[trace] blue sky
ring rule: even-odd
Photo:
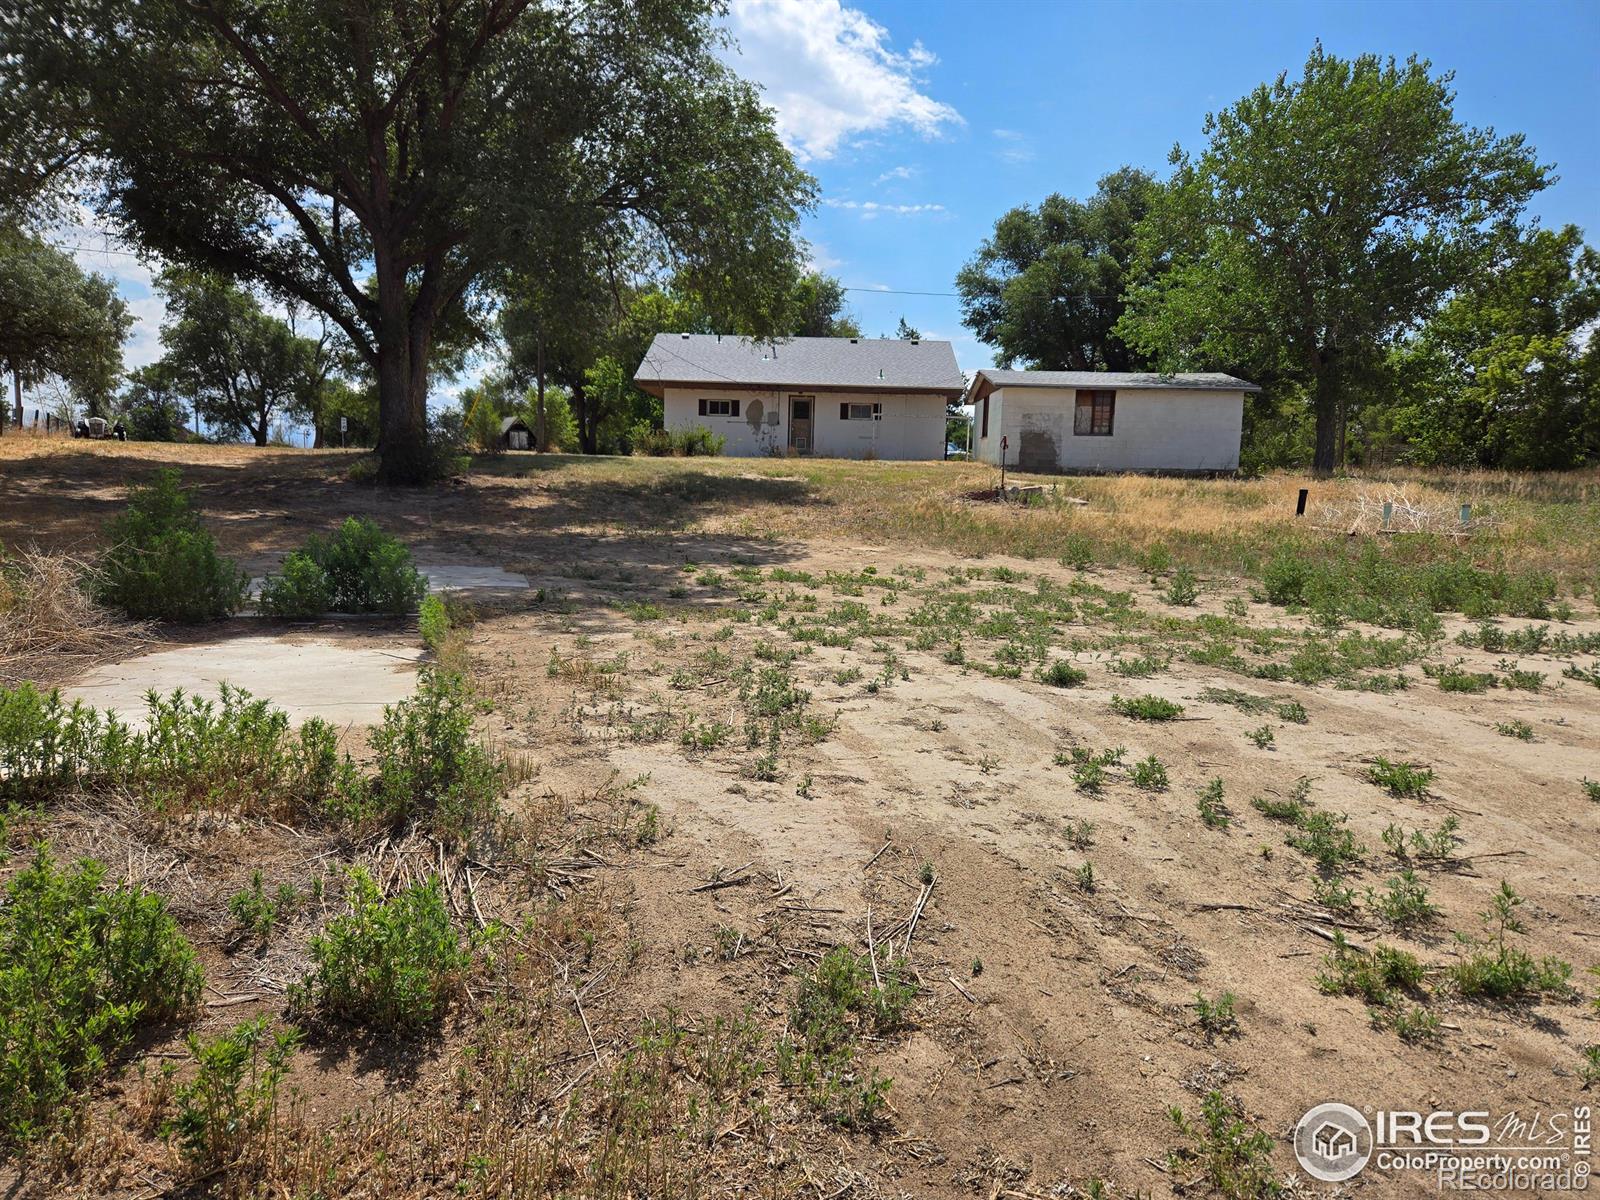
[[[1190,3],[993,0],[731,0],[729,27],[740,45],[733,62],[763,87],[787,141],[821,185],[821,205],[803,224],[816,264],[850,286],[849,303],[867,334],[892,333],[902,314],[928,337],[950,338],[966,371],[991,364],[990,351],[962,328],[953,296],[894,295],[882,290],[952,293],[954,276],[1005,210],[1057,191],[1082,198],[1100,176],[1125,163],[1163,173],[1172,143],[1199,148],[1203,117],[1285,70],[1297,75],[1315,38],[1334,54],[1417,55],[1456,73],[1457,115],[1471,124],[1524,133],[1562,178],[1536,199],[1532,210],[1548,224],[1575,222],[1600,239],[1600,2],[1494,2]],[[138,320],[125,352],[129,368],[159,358],[160,300],[149,291],[150,271],[131,254],[84,228],[62,239],[106,249],[78,253],[84,266],[116,277]]]
[[[1577,223],[1595,240],[1600,226],[1600,3],[1364,3],[1124,3],[1027,0],[733,0],[731,16],[742,72],[764,85],[786,138],[821,184],[823,204],[803,225],[819,265],[853,287],[951,293],[955,274],[1005,210],[1055,192],[1086,197],[1100,176],[1126,163],[1164,174],[1171,145],[1199,148],[1203,118],[1285,70],[1297,76],[1315,39],[1340,57],[1366,52],[1431,59],[1436,71],[1454,70],[1458,119],[1505,133],[1522,131],[1561,178],[1531,208],[1546,224]],[[949,337],[966,371],[991,364],[990,351],[963,330],[955,298],[851,291],[850,304],[867,334],[891,333],[902,313],[928,337]]]

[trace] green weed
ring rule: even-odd
[[[1166,721],[1175,719],[1183,714],[1184,709],[1182,705],[1158,696],[1148,694],[1129,698],[1114,695],[1111,702],[1112,709],[1121,715],[1134,719],[1146,721]]]
[[[105,867],[87,858],[64,871],[41,846],[28,866],[10,880],[0,912],[0,1142],[25,1143],[47,1131],[74,1108],[79,1098],[140,1028],[185,1018],[197,1009],[204,977],[193,951],[159,897],[125,885],[103,891]]]
[[[1429,787],[1435,776],[1434,770],[1407,763],[1395,763],[1379,756],[1366,773],[1369,781],[1387,790],[1394,796],[1404,798],[1421,798],[1427,795]]]
[[[1135,763],[1130,770],[1130,777],[1135,786],[1144,791],[1157,792],[1166,790],[1169,783],[1168,774],[1164,765],[1153,754]]]
[[[330,922],[324,934],[312,938],[309,949],[315,967],[296,994],[296,1007],[307,1006],[325,1017],[359,1025],[376,1034],[410,1031],[437,1023],[462,986],[472,958],[451,925],[441,887],[436,879],[409,887],[386,901],[365,868],[355,867],[348,874],[349,913]]]

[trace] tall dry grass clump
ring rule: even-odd
[[[46,682],[67,672],[77,660],[101,655],[109,646],[139,638],[145,631],[144,626],[122,620],[93,601],[86,586],[87,564],[69,555],[24,550],[0,554],[0,684],[12,685],[25,680]]]

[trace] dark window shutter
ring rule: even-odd
[[[731,403],[731,415],[737,418],[740,414],[740,400],[733,400]]]
[[[841,402],[840,407],[840,420],[849,420],[849,406],[848,402]]]
[[[985,395],[982,402],[981,421],[981,429],[980,436],[986,438],[989,436],[989,396]]]
[[[698,414],[701,416],[706,416],[708,409],[708,401],[702,397],[698,402]]]

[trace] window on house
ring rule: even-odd
[[[1115,393],[1109,390],[1078,390],[1076,396],[1074,435],[1110,436],[1113,432]]]
[[[980,437],[988,438],[989,418],[989,396],[985,395],[982,400]]]
[[[840,402],[840,420],[881,420],[882,412],[882,407],[880,403],[858,403]]]
[[[701,398],[698,403],[698,411],[700,416],[719,416],[738,417],[740,413],[740,400],[710,399]]]

